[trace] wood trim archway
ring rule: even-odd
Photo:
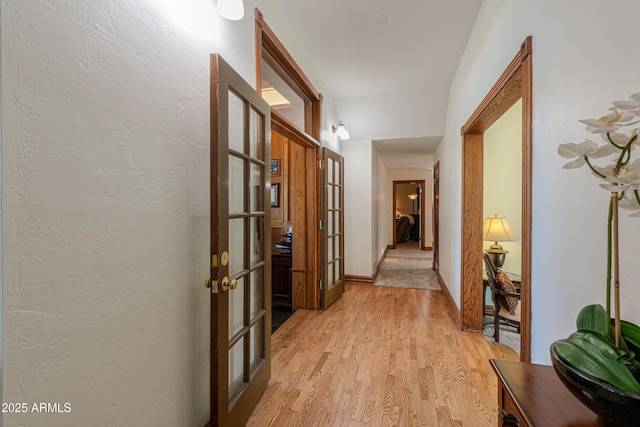
[[[482,331],[482,322],[483,305],[482,264],[483,242],[482,238],[483,216],[483,143],[484,132],[518,100],[522,98],[522,227],[521,348],[520,357],[522,361],[529,362],[531,357],[531,265],[532,145],[532,37],[528,36],[522,44],[519,52],[462,128],[462,226],[461,329],[469,331]]]
[[[319,140],[321,131],[322,95],[314,86],[266,22],[260,10],[255,7],[256,47],[256,89],[260,94],[262,87],[262,67],[263,51],[267,52],[275,61],[274,67],[282,78],[293,88],[297,88],[310,101],[305,104],[305,129],[302,130],[315,140]],[[278,116],[282,120],[287,121],[279,116],[276,111],[272,111],[272,115]]]
[[[305,229],[294,228],[294,242],[302,242],[299,250],[294,251],[292,268],[293,308],[320,309],[320,291],[317,285],[321,275],[320,235],[317,225],[320,214],[320,175],[318,169],[318,163],[320,159],[320,144],[322,97],[273,31],[267,24],[259,9],[255,8],[256,91],[260,94],[262,87],[262,66],[263,52],[270,58],[269,63],[291,88],[297,91],[305,100],[305,116],[304,129],[298,128],[272,109],[272,129],[286,137],[294,144],[305,151],[300,158],[303,165],[296,170],[302,171],[296,179],[303,181],[304,196],[301,200],[304,207],[300,208],[300,203],[294,204],[299,214],[304,216]]]

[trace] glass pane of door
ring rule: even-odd
[[[266,313],[264,305],[265,297],[256,298],[257,284],[249,283],[258,276],[264,277],[265,264],[263,255],[265,251],[264,226],[265,214],[264,197],[260,197],[260,188],[265,188],[262,179],[265,175],[264,153],[257,149],[266,145],[258,140],[263,138],[257,131],[262,128],[263,118],[257,114],[248,101],[230,91],[229,96],[229,112],[235,112],[228,122],[229,134],[240,140],[230,142],[229,152],[228,195],[229,205],[228,224],[229,228],[228,243],[229,250],[228,277],[229,281],[228,298],[228,328],[229,334],[227,340],[228,362],[228,406],[231,411],[242,396],[251,379],[251,367],[259,366],[264,350],[264,332],[259,330],[265,323]],[[238,108],[238,102],[243,103]],[[263,286],[259,291],[264,292]]]

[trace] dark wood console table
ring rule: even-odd
[[[498,377],[498,426],[523,426],[556,427],[579,426],[584,427],[603,426],[595,413],[590,410],[574,397],[564,386],[551,366],[547,366],[500,360],[491,359],[490,363]]]
[[[272,304],[280,306],[292,312],[292,276],[291,272],[292,264],[292,256],[291,252],[277,248],[273,248],[272,257]]]

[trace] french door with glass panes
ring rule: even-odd
[[[270,156],[270,108],[254,89],[248,84],[219,55],[211,55],[211,276],[206,285],[211,289],[211,426],[243,426],[265,389],[271,374],[270,356],[271,290],[271,261],[269,226],[270,174],[268,167]]]
[[[322,308],[326,309],[344,294],[344,197],[343,174],[343,157],[326,148],[322,148],[322,203],[323,225],[321,235],[323,260],[322,267]]]

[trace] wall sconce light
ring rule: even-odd
[[[235,21],[242,19],[244,15],[244,9],[243,0],[217,0],[217,11],[219,15],[226,19],[230,20]]]
[[[498,244],[498,241],[515,241],[520,240],[520,238],[511,227],[506,218],[495,216],[486,219],[483,229],[483,240],[488,241],[494,241],[494,244],[490,246],[490,248],[485,251],[491,258],[495,266],[499,268],[503,265],[507,251],[504,251],[502,246]]]
[[[332,126],[332,130],[334,134],[335,134],[342,140],[347,140],[351,137],[350,136],[345,126],[342,122],[340,120],[336,128],[336,126]]]

